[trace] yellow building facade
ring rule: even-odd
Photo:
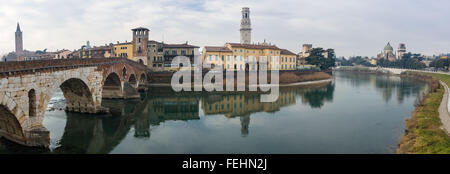
[[[127,43],[122,43],[114,44],[113,47],[113,53],[114,57],[118,57],[125,58],[132,60],[133,60],[133,44],[129,42]]]
[[[270,70],[296,70],[296,63],[295,54],[287,50],[281,49],[274,45],[264,44],[246,44],[232,43],[228,43],[221,47],[206,46],[203,50],[201,59],[204,64],[210,64],[214,66],[221,66],[225,70],[237,71],[242,70],[257,70],[258,68]],[[267,64],[259,66],[259,58],[265,58],[261,61],[267,62]],[[282,60],[282,56],[287,59]],[[271,62],[274,62],[273,67]]]
[[[296,64],[297,58],[296,60],[297,55],[296,54],[289,51],[290,50],[283,49],[281,50],[280,61],[280,70],[296,70],[297,68],[297,62]]]

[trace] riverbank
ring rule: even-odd
[[[329,74],[324,72],[314,72],[302,73],[286,72],[282,72],[284,73],[280,73],[279,80],[279,85],[280,87],[287,86],[300,86],[314,84],[331,82],[333,77]],[[169,79],[167,79],[172,77],[170,76],[165,76],[164,78],[158,77],[160,78],[156,78],[160,81],[154,81],[154,83],[150,83],[149,87],[170,87],[172,86]],[[248,74],[247,74],[245,82],[248,86],[249,82],[248,78],[249,80]],[[224,88],[226,85],[226,77],[225,76],[223,82]],[[268,80],[267,80],[270,84],[270,73],[268,73]],[[236,79],[234,82],[236,87],[237,84]],[[264,85],[267,86],[271,86],[269,85]]]
[[[439,84],[439,80],[448,86],[450,83],[450,75],[442,74],[419,72],[407,72],[402,75],[417,78],[420,80],[425,80],[431,83],[430,92],[422,99],[424,100],[418,102],[416,108],[411,116],[412,117],[405,120],[405,128],[406,126],[405,134],[400,138],[397,153],[400,154],[450,154],[450,138],[442,125],[447,124],[442,122],[448,120],[448,109],[446,108],[448,105],[448,89],[446,90],[445,86]],[[436,88],[436,83],[438,84]]]

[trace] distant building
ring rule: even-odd
[[[377,64],[377,59],[372,58],[368,60],[369,63],[376,66]]]
[[[402,43],[400,43],[397,51],[397,55],[398,57],[396,58],[401,59],[402,59],[404,54],[406,54],[406,44]]]
[[[113,47],[113,57],[127,58],[128,59],[133,60],[134,56],[133,54],[134,50],[133,44],[131,42],[127,42],[121,43],[117,42],[117,44],[114,44]]]
[[[391,61],[395,61],[396,59],[396,54],[395,56],[394,51],[392,47],[388,41],[388,44],[385,46],[383,51],[379,54],[377,56],[378,59],[385,59]]]
[[[113,57],[112,54],[112,45],[106,45],[104,46],[98,46],[100,47],[95,46],[90,48],[87,48],[87,46],[84,46],[79,50],[72,52],[74,53],[68,54],[69,59],[70,58],[80,58],[84,59],[93,58],[109,58]]]
[[[186,43],[180,44],[162,44],[162,48],[164,55],[164,68],[167,69],[171,67],[172,65],[172,61],[175,57],[179,56],[183,56],[188,57],[192,66],[194,63],[194,58],[199,55],[198,52],[199,46],[189,45],[187,41]]]
[[[274,45],[269,44],[265,43],[259,44],[250,44],[230,43],[226,43],[224,47],[216,46],[207,46],[203,49],[202,58],[202,62],[204,63],[213,65],[214,67],[221,66],[225,70],[236,71],[243,70],[247,70],[252,71],[260,69],[275,70],[296,70],[296,55],[293,53],[285,49],[281,49]],[[264,58],[267,63],[266,65],[259,65],[260,58]],[[271,66],[271,62],[276,62],[274,61],[278,62],[274,64],[275,68]]]
[[[73,52],[72,51],[66,49],[60,50],[59,50],[55,52],[49,54],[53,55],[51,57],[54,59],[67,59],[69,58],[69,54]]]
[[[309,56],[310,54],[311,49],[312,51],[313,45],[311,44],[303,44],[301,53],[300,55],[299,53],[300,57],[305,58]]]
[[[172,61],[175,57],[180,56],[184,56],[188,58],[193,66],[195,57],[199,55],[198,46],[188,44],[188,42],[181,44],[168,44],[152,40],[148,44],[148,55],[149,57],[148,62],[148,66],[155,71],[160,71],[171,70],[172,65]],[[174,65],[172,66],[178,67],[178,65]]]
[[[294,53],[286,49],[281,49],[280,55],[281,57],[280,66],[282,67],[279,69],[284,70],[295,70],[297,69],[297,65],[296,61],[297,55]]]

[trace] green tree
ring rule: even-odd
[[[324,50],[321,48],[314,48],[310,51],[310,55],[306,58],[307,63],[312,65],[316,65],[318,67],[322,70],[327,70],[335,66],[335,54],[333,49],[328,49],[328,58],[325,58],[324,54],[323,56]]]

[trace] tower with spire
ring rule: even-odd
[[[251,24],[250,15],[250,11],[248,7],[244,7],[243,9],[242,7],[242,15],[240,33],[240,40],[241,44],[250,44],[251,42]]]
[[[17,55],[19,55],[23,53],[23,40],[22,31],[21,31],[19,23],[17,23],[17,26],[15,34],[15,51]]]

